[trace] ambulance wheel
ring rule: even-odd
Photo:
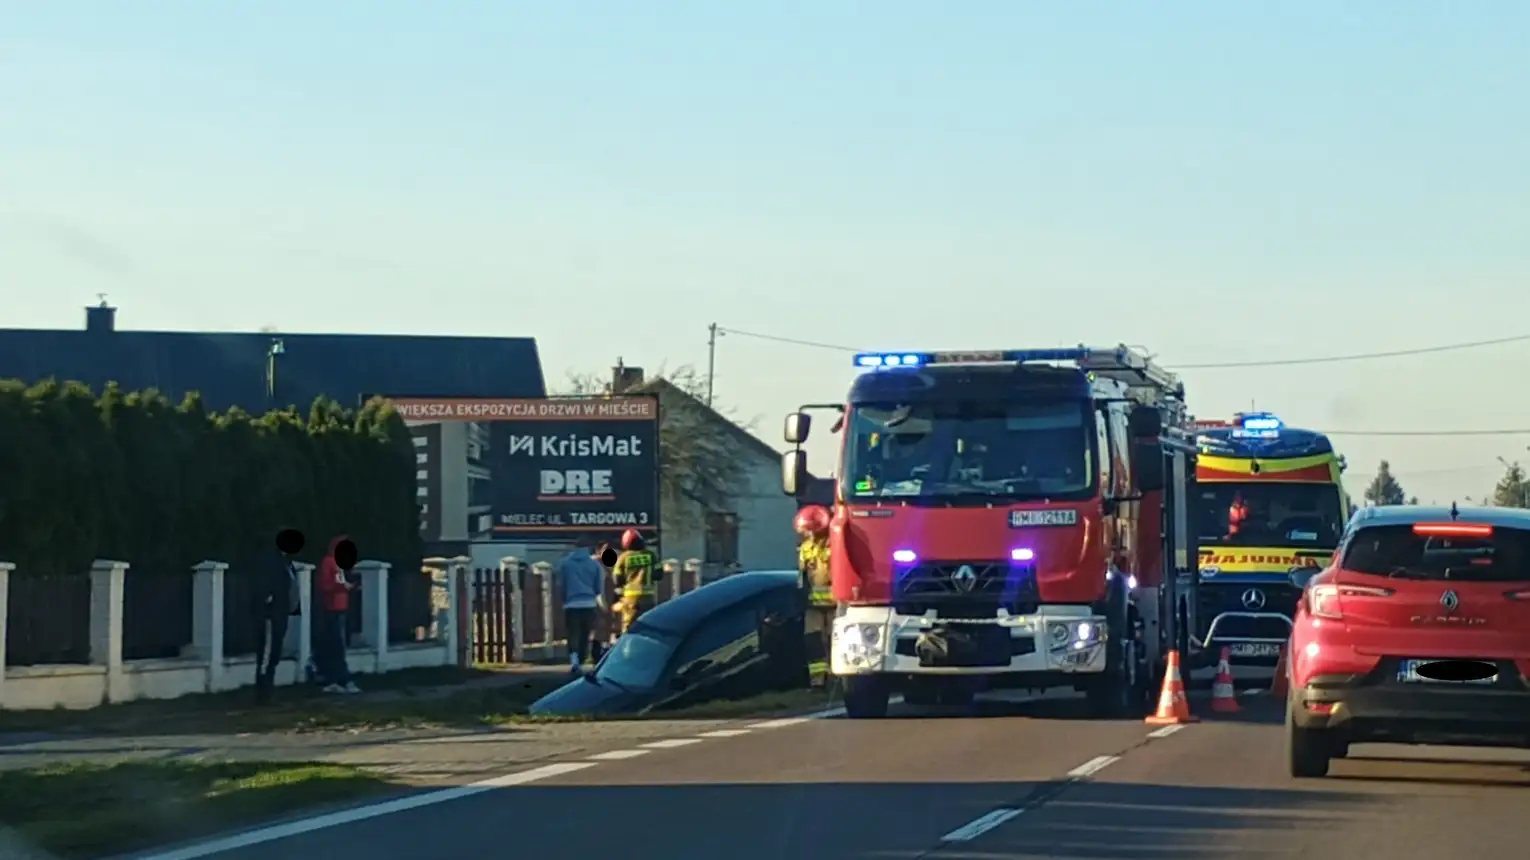
[[[1285,723],[1289,774],[1297,778],[1322,778],[1328,775],[1336,745],[1333,738],[1327,730],[1301,727],[1294,722],[1292,701],[1288,699]]]
[[[843,685],[846,716],[851,719],[878,719],[886,716],[889,707],[890,691],[885,678],[875,675],[844,676]]]

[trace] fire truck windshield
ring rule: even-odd
[[[1204,546],[1235,546],[1335,548],[1344,527],[1339,488],[1336,484],[1252,481],[1248,482],[1202,483],[1196,487],[1196,513],[1200,544]]]
[[[844,494],[846,499],[958,502],[965,497],[984,502],[997,498],[1088,499],[1095,485],[1092,413],[1084,401],[1061,400],[1020,404],[944,402],[865,404],[852,407],[845,439]]]

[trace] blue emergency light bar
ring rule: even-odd
[[[1277,432],[1284,428],[1284,422],[1275,415],[1268,413],[1245,413],[1234,416],[1234,425],[1250,432],[1266,431]]]
[[[867,369],[986,363],[1017,363],[1035,361],[1081,361],[1102,355],[1102,351],[1083,347],[1068,348],[984,351],[930,352],[893,352],[861,353],[855,356],[855,366]],[[1124,361],[1127,356],[1127,350],[1108,350],[1103,353]]]

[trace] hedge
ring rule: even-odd
[[[303,559],[317,563],[333,534],[348,533],[366,557],[417,567],[421,552],[413,448],[407,428],[388,404],[376,400],[355,411],[322,397],[303,415],[294,406],[256,417],[237,408],[224,413],[208,412],[195,392],[176,406],[156,390],[125,392],[112,383],[97,397],[84,384],[48,381],[28,387],[16,381],[0,381],[0,560],[16,563],[16,577],[82,574],[96,557],[128,561],[135,571],[191,575],[191,565],[208,558],[246,566],[270,551],[277,530],[290,525],[309,536]]]

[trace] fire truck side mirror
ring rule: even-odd
[[[1160,491],[1165,487],[1165,468],[1163,448],[1155,441],[1139,441],[1134,447],[1132,462],[1132,482],[1136,491],[1140,493]]]
[[[1162,418],[1158,409],[1151,406],[1137,406],[1131,413],[1129,419],[1129,427],[1132,437],[1138,439],[1156,439],[1162,432]]]
[[[807,459],[806,452],[799,450],[787,451],[782,456],[782,484],[785,494],[789,496],[798,496],[806,489],[807,481]]]
[[[788,415],[785,420],[784,431],[784,437],[786,442],[793,445],[800,445],[808,439],[811,427],[811,416],[803,412],[795,412]]]

